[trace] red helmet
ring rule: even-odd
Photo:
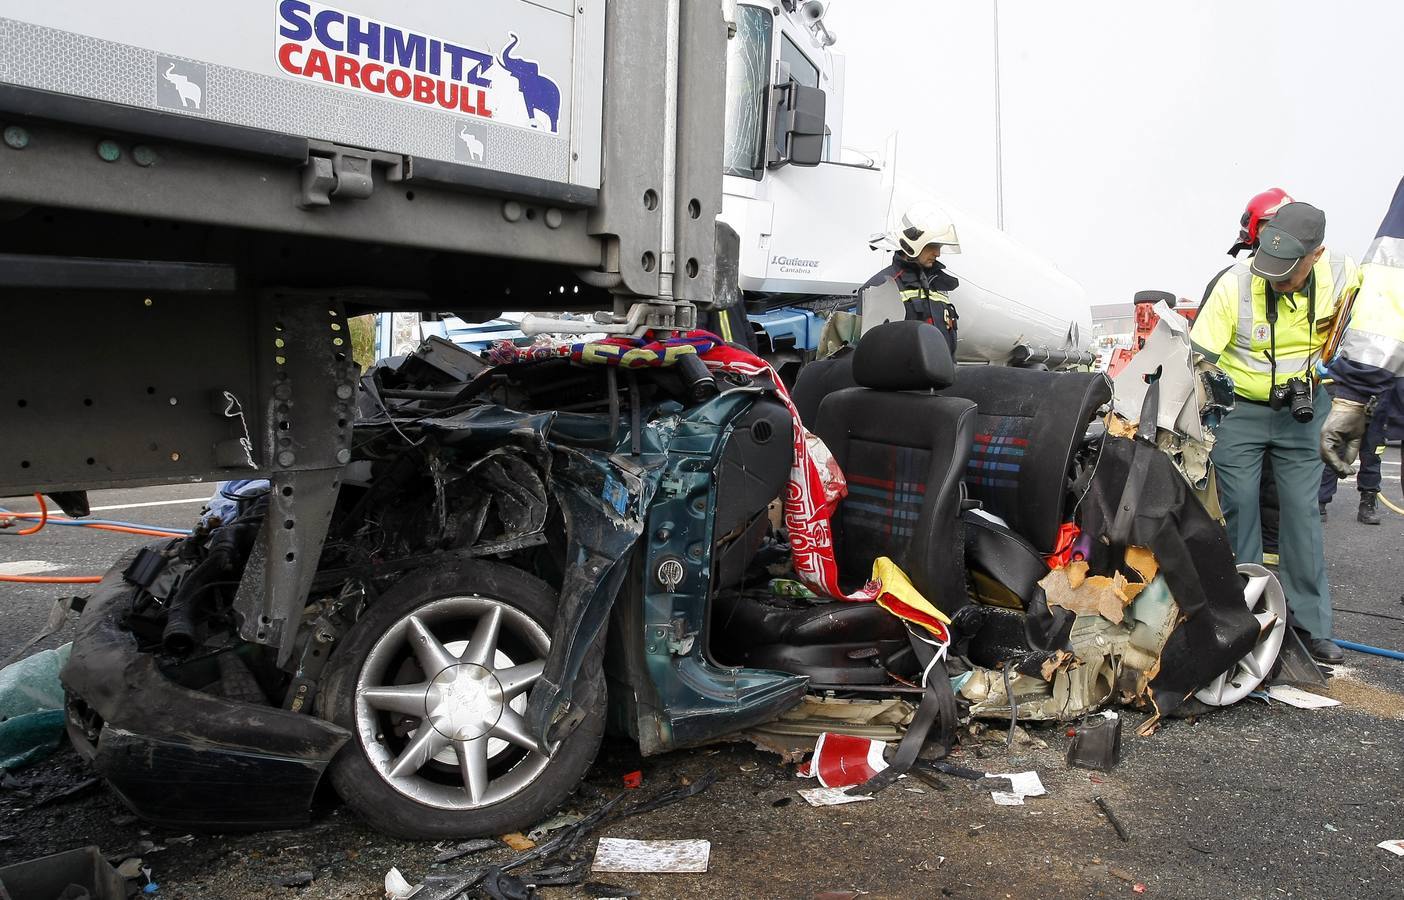
[[[1230,255],[1236,255],[1239,250],[1256,248],[1259,231],[1262,224],[1269,219],[1284,205],[1294,202],[1292,197],[1280,188],[1272,188],[1256,195],[1250,199],[1240,219],[1241,226],[1238,241],[1229,251]]]

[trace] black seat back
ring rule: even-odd
[[[1054,551],[1060,525],[1065,521],[1068,478],[1074,456],[1095,413],[1113,396],[1110,381],[1102,373],[1063,373],[991,366],[964,366],[959,368],[952,385],[940,391],[943,396],[973,401],[980,410],[965,478],[968,493],[1044,554]]]
[[[821,400],[814,430],[829,448],[848,481],[848,494],[833,519],[835,553],[844,590],[853,590],[870,577],[872,562],[879,556],[891,556],[928,600],[948,614],[968,602],[963,563],[963,534],[959,513],[959,487],[974,438],[976,410],[971,401],[929,392],[951,384],[955,368],[941,330],[925,323],[903,321],[883,324],[867,332],[853,355],[852,373],[859,386],[837,391]]]
[[[819,407],[826,396],[839,390],[858,386],[853,374],[854,349],[850,344],[829,357],[808,363],[800,369],[791,396],[803,424],[811,430],[816,426]]]

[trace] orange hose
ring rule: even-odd
[[[36,492],[34,496],[39,506],[38,524],[33,527],[15,532],[15,536],[25,536],[37,533],[44,528],[48,520],[47,505],[42,494]],[[34,518],[34,516],[15,516],[15,518]]]
[[[0,575],[0,582],[6,582],[36,584],[87,584],[98,583],[102,581],[102,576],[84,576],[62,577],[10,575]]]
[[[83,523],[83,527],[99,530],[138,535],[170,538],[182,536],[176,533],[109,525]]]
[[[34,495],[40,497],[41,513],[0,513],[0,518],[8,518],[29,520],[40,519],[41,523],[38,527],[15,532],[15,536],[22,536],[35,533],[43,527],[43,523],[51,521],[55,523],[75,523],[87,528],[145,536],[164,537],[178,537],[182,535],[178,532],[152,530],[85,522],[61,516],[48,517],[41,495]]]

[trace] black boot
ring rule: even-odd
[[[1361,492],[1357,516],[1358,522],[1369,525],[1381,525],[1381,516],[1377,507],[1378,492]]]
[[[1308,643],[1308,650],[1312,658],[1319,662],[1330,664],[1339,664],[1344,662],[1344,654],[1341,648],[1331,639],[1311,639]]]
[[[1325,502],[1319,502],[1319,513],[1321,522],[1325,524],[1328,518],[1327,505]]]

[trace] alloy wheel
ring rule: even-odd
[[[530,688],[541,676],[551,641],[542,626],[521,610],[501,601],[474,594],[435,599],[396,621],[370,648],[356,683],[355,722],[367,758],[378,775],[396,791],[420,803],[448,810],[469,810],[503,802],[529,785],[550,763],[550,750],[532,737],[522,715]]]
[[[1196,698],[1209,706],[1227,706],[1244,699],[1263,682],[1271,671],[1282,646],[1287,622],[1287,604],[1284,591],[1276,577],[1261,565],[1246,563],[1237,566],[1244,587],[1244,600],[1259,625],[1259,636],[1254,648],[1231,668],[1195,694]]]

